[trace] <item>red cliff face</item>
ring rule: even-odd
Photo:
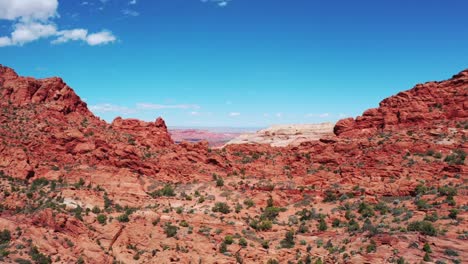
[[[18,76],[12,69],[0,65],[0,85],[1,89],[2,105],[8,104],[12,104],[16,106],[23,106],[33,104],[46,104],[48,110],[57,111],[64,114],[77,113],[86,116],[91,115],[86,105],[74,92],[69,86],[65,84],[61,78],[50,78],[37,80],[37,79]]]
[[[118,118],[110,126],[95,116],[88,110],[87,106],[74,91],[59,78],[50,78],[37,80],[33,78],[18,76],[12,69],[0,66],[0,105],[3,109],[0,118],[0,123],[7,124],[0,129],[7,144],[0,145],[0,169],[8,174],[23,178],[39,177],[50,174],[50,168],[55,167],[59,168],[69,164],[83,163],[91,165],[100,165],[131,168],[138,171],[145,167],[150,171],[159,171],[158,166],[153,164],[142,165],[143,152],[171,146],[173,144],[164,121],[160,118],[154,122],[146,122],[135,120],[125,120]]]
[[[367,110],[360,116],[355,119],[350,118],[339,121],[336,125],[334,131],[336,135],[340,135],[347,136],[355,134],[359,135],[366,134],[372,134],[379,131],[384,131],[397,130],[400,128],[431,126],[434,121],[453,120],[462,120],[468,118],[468,70],[465,70],[449,80],[440,82],[430,82],[423,84],[416,85],[413,89],[407,91],[401,92],[394,96],[384,99],[380,104],[378,108]]]

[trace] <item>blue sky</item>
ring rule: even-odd
[[[60,76],[83,98],[97,115],[109,121],[118,116],[139,118],[150,121],[161,115],[170,126],[211,126],[260,127],[281,123],[312,123],[335,121],[345,116],[356,116],[367,108],[374,107],[383,99],[425,81],[446,79],[468,67],[468,0],[402,0],[382,1],[360,0],[356,1],[312,0],[233,0],[229,1],[173,0],[0,0],[0,63],[14,68],[22,75],[39,77]]]

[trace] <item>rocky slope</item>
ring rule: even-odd
[[[229,145],[221,149],[210,149],[207,142],[174,144],[163,121],[146,122],[118,118],[109,125],[93,115],[75,93],[59,78],[38,80],[18,76],[10,68],[0,67],[0,171],[0,262],[13,263],[315,263],[418,263],[422,261],[463,263],[467,261],[467,185],[468,177],[466,156],[468,123],[467,112],[468,71],[464,71],[447,81],[424,84],[383,101],[378,109],[365,111],[362,117],[339,121],[334,130],[336,135],[326,135],[319,140],[286,147],[272,147],[266,144],[249,144]]]
[[[323,137],[328,136],[333,134],[334,124],[330,123],[324,123],[320,124],[307,124],[285,125],[276,125],[266,129],[261,130],[255,133],[249,133],[241,135],[229,141],[226,145],[235,144],[267,144],[276,147],[297,146],[304,142],[318,140]]]

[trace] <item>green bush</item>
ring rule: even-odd
[[[240,238],[239,240],[239,244],[240,246],[245,248],[245,246],[246,248],[248,244],[246,239],[244,238]]]
[[[323,217],[321,218],[320,219],[318,225],[319,232],[320,231],[326,231],[328,228],[326,223]]]
[[[170,224],[171,223],[167,223],[164,228],[164,231],[168,239],[169,238],[176,236],[178,231],[178,227]]]
[[[326,190],[325,192],[325,196],[323,200],[323,202],[333,202],[337,200],[337,197],[335,193],[331,190]]]
[[[127,213],[125,213],[117,217],[117,220],[120,222],[128,222],[130,221],[129,216]]]
[[[358,213],[359,213],[364,217],[370,217],[374,216],[374,211],[372,206],[364,202],[361,202],[358,209]]]
[[[224,244],[225,242],[228,246],[229,245],[233,244],[234,240],[232,236],[231,235],[227,235],[224,240]]]
[[[99,214],[97,217],[97,221],[102,225],[106,224],[107,220],[107,216],[103,214]]]
[[[423,247],[423,251],[427,253],[432,253],[432,251],[430,245],[427,243],[425,243]]]
[[[280,211],[281,213],[281,208],[273,206],[269,207],[266,207],[263,212],[261,216],[261,219],[265,219],[273,221],[279,214]]]
[[[377,248],[377,246],[374,240],[371,240],[369,245],[366,247],[366,251],[367,253],[376,252]]]
[[[246,207],[248,208],[253,207],[255,204],[253,200],[249,198],[249,199],[244,200],[244,205],[248,206]]]
[[[459,253],[456,251],[452,249],[449,249],[449,248],[445,250],[444,253],[445,255],[450,256],[459,256]]]
[[[46,257],[44,254],[40,253],[37,247],[32,247],[29,253],[30,256],[33,261],[37,264],[48,264],[52,263],[52,261],[50,257]]]
[[[424,235],[435,236],[437,235],[437,231],[435,227],[433,226],[431,222],[425,221],[416,221],[408,224],[407,230],[410,231],[417,231]]]
[[[351,219],[348,223],[348,232],[354,232],[359,230],[360,228],[359,223],[357,222],[353,219]]]
[[[172,197],[176,196],[174,189],[171,185],[167,184],[162,188],[151,193],[150,194],[153,198],[165,196],[166,197]]]
[[[226,253],[228,251],[227,246],[228,245],[224,242],[222,242],[219,249],[220,253]]]
[[[11,234],[9,230],[5,229],[4,230],[0,232],[0,244],[5,244],[10,242],[11,238]]]
[[[288,230],[290,231],[286,232],[285,237],[284,239],[280,241],[280,244],[282,248],[293,248],[295,245],[294,239],[295,239],[294,235],[294,230]]]
[[[422,199],[418,199],[416,202],[416,207],[417,205],[418,210],[426,210],[432,207],[430,204],[428,204],[426,200]]]
[[[212,209],[213,212],[219,212],[225,214],[229,214],[231,211],[229,205],[223,202],[217,202]]]
[[[456,220],[459,212],[457,209],[450,209],[448,217],[455,220],[455,218]]]
[[[224,186],[224,180],[221,178],[217,178],[216,181],[216,186],[219,187],[220,187]]]
[[[271,229],[273,224],[272,221],[268,220],[261,220],[260,222],[257,220],[253,220],[250,222],[250,226],[254,229],[258,231],[266,231]]]
[[[448,155],[444,160],[446,162],[450,165],[463,165],[466,157],[466,153],[462,150],[461,149],[457,149],[452,151],[452,154]]]

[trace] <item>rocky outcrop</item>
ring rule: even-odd
[[[47,104],[47,109],[60,112],[64,114],[75,113],[85,116],[90,116],[91,112],[87,108],[86,103],[81,100],[69,86],[65,84],[61,78],[50,78],[37,80],[37,79],[18,76],[13,70],[0,65],[0,95],[2,98],[1,105],[12,104],[18,106],[25,106],[31,104]]]
[[[227,143],[226,145],[235,144],[267,144],[274,147],[297,146],[304,142],[318,140],[323,137],[332,135],[334,124],[330,123],[323,123],[321,124],[308,124],[286,125],[278,125],[253,133],[248,133],[241,135]]]
[[[466,120],[468,117],[468,69],[454,76],[450,80],[439,82],[431,82],[416,85],[413,89],[407,91],[401,92],[394,96],[385,99],[380,103],[378,108],[370,109],[366,111],[360,116],[355,119],[350,118],[339,121],[335,126],[334,131],[336,135],[354,135],[372,134],[378,131],[384,131],[397,130],[401,128],[424,126],[431,126],[433,121],[452,120]]]

